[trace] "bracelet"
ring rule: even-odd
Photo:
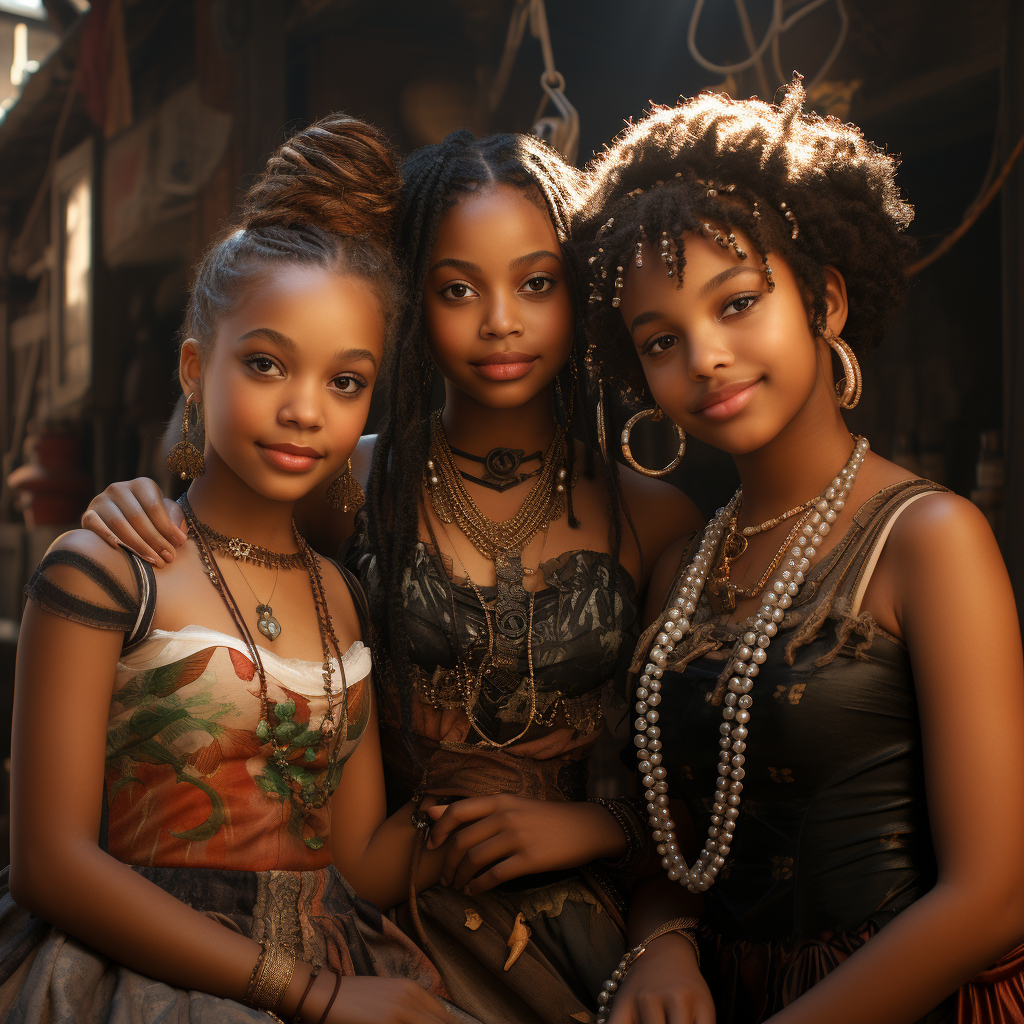
[[[321,964],[314,964],[311,971],[309,979],[297,1005],[291,1024],[301,1024],[300,1016],[301,1010],[307,997],[308,996],[321,969]]]
[[[596,1024],[607,1024],[614,997],[630,966],[647,951],[647,946],[657,938],[672,932],[678,932],[690,941],[697,955],[698,968],[701,960],[694,931],[699,925],[699,919],[695,917],[672,919],[658,928],[639,944],[627,952],[620,961],[609,980],[605,982],[603,987],[597,998],[599,1008],[596,1019]]]
[[[341,985],[342,973],[335,973],[335,982],[333,992],[321,1017],[317,1024],[324,1024],[331,1009],[336,999]]]
[[[649,833],[641,816],[629,798],[608,799],[600,797],[592,797],[589,801],[602,807],[611,815],[622,830],[626,838],[627,848],[622,857],[614,861],[603,861],[613,870],[626,873],[633,873],[646,861],[650,851]]]
[[[245,1003],[255,1009],[268,1012],[276,1011],[279,1004],[291,982],[296,964],[296,954],[290,949],[280,944],[267,941],[264,945],[255,970],[255,978],[246,994]]]

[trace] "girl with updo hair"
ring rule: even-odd
[[[867,439],[852,436],[843,419],[864,387],[857,358],[877,342],[903,297],[911,242],[903,233],[914,213],[895,184],[896,159],[866,141],[857,127],[805,112],[798,78],[777,106],[710,93],[653,112],[627,129],[592,166],[575,236],[590,270],[595,357],[603,379],[630,382],[646,397],[639,409],[663,412],[680,431],[731,454],[743,486],[704,529],[668,548],[654,572],[633,667],[635,753],[660,869],[633,891],[629,954],[604,989],[599,1020],[611,1024],[941,1024],[1016,1024],[1024,1020],[1024,743],[1024,671],[1014,598],[995,538],[972,503],[872,453]]]
[[[363,122],[337,114],[301,131],[281,146],[249,193],[239,222],[204,255],[191,292],[178,372],[186,402],[184,435],[168,462],[191,485],[181,501],[190,535],[174,563],[160,568],[81,529],[58,538],[31,579],[19,643],[12,753],[11,864],[0,903],[0,1019],[38,1024],[143,1024],[166,1020],[236,1024],[273,1018],[325,1024],[421,1023],[470,1018],[445,1006],[439,975],[421,952],[372,906],[359,900],[334,864],[360,810],[351,804],[352,786],[384,803],[379,751],[359,749],[364,732],[375,736],[366,601],[355,578],[312,552],[294,527],[293,508],[311,490],[330,483],[351,499],[356,492],[347,465],[366,420],[371,392],[402,298],[401,278],[391,254],[400,194],[395,158],[382,134]],[[368,853],[387,861],[386,835]],[[206,435],[197,445],[197,413]]]

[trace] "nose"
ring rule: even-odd
[[[491,294],[489,301],[485,304],[479,332],[481,339],[491,341],[502,340],[508,337],[522,335],[523,326],[517,312],[515,298],[502,290],[497,290]]]
[[[303,430],[313,430],[322,427],[325,421],[322,400],[324,396],[322,384],[311,380],[307,382],[297,381],[290,388],[278,412],[278,422],[283,425],[291,426]]]
[[[695,381],[702,381],[715,376],[717,372],[732,365],[734,361],[734,357],[730,349],[725,345],[722,337],[717,331],[705,331],[689,337],[688,344],[689,377]]]

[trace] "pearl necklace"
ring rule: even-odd
[[[658,705],[661,701],[662,675],[669,654],[688,631],[724,532],[740,505],[743,491],[738,490],[725,508],[720,509],[703,534],[697,553],[684,574],[680,588],[669,602],[662,628],[651,646],[636,691],[635,742],[653,839],[668,877],[693,892],[703,892],[713,884],[730,851],[739,812],[753,683],[786,611],[798,593],[817,550],[844,506],[870,444],[860,436],[847,463],[813,504],[813,510],[758,611],[742,624],[744,631],[733,648],[727,692],[723,703],[718,773],[708,837],[693,866],[686,867],[669,810],[667,771],[662,765]]]

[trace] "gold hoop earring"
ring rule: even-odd
[[[676,423],[672,424],[679,438],[679,444],[675,457],[671,463],[661,469],[653,470],[640,465],[633,457],[630,450],[629,439],[631,430],[638,421],[649,416],[654,422],[658,422],[665,416],[660,407],[656,406],[652,409],[645,409],[637,413],[628,420],[621,434],[620,440],[622,453],[626,461],[631,467],[645,476],[654,477],[664,476],[673,471],[680,463],[685,453],[686,447],[686,434]]]
[[[344,472],[335,479],[329,486],[326,493],[326,499],[331,506],[339,509],[345,513],[356,511],[365,504],[365,494],[361,486],[352,474],[351,467],[351,459],[349,458]]]
[[[856,407],[861,398],[863,386],[862,372],[857,359],[849,344],[827,327],[824,336],[826,341],[839,357],[845,377],[834,385],[841,409],[850,410]]]
[[[201,403],[194,398],[195,392],[191,392],[186,399],[182,425],[182,439],[173,446],[166,459],[167,468],[184,481],[192,480],[203,474],[205,467],[203,452],[188,439],[191,408],[195,405],[197,409],[197,430],[201,413]]]

